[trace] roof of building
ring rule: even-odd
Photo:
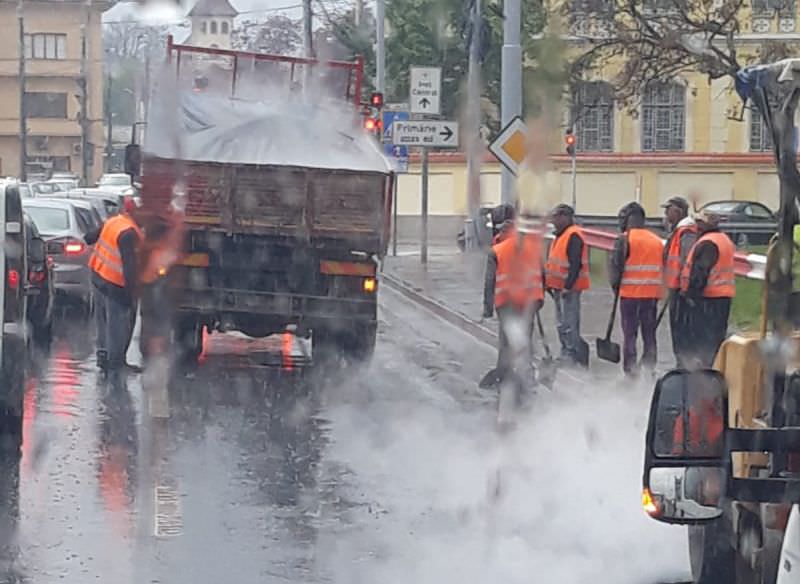
[[[238,15],[238,11],[232,6],[228,0],[197,0],[194,6],[189,12],[189,16],[193,17],[200,16],[223,16],[234,17]]]

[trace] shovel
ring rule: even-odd
[[[658,329],[669,306],[672,302],[674,292],[670,290],[669,294],[660,310],[656,321],[655,328]]]
[[[558,367],[556,362],[553,358],[548,344],[545,335],[539,310],[536,314],[537,325],[541,339],[545,355],[539,362],[539,366],[538,379],[539,383],[547,388],[552,390],[557,372]]]
[[[596,341],[597,354],[600,359],[614,363],[619,363],[621,358],[620,344],[611,341],[611,337],[615,320],[619,299],[619,291],[617,290],[614,297],[614,301],[609,321],[605,338],[598,338]]]

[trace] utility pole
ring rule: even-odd
[[[482,24],[481,13],[481,0],[473,0],[471,43],[469,48],[468,93],[466,109],[467,163],[467,183],[468,205],[472,228],[472,234],[466,233],[467,249],[473,249],[479,246],[480,229],[478,213],[481,199],[481,186],[480,182],[481,168],[482,144],[480,136],[481,114],[480,47],[480,40]]]
[[[362,23],[363,19],[364,7],[364,0],[356,0],[355,4],[354,21],[356,27],[359,27]]]
[[[110,172],[113,150],[113,122],[111,102],[112,100],[112,75],[109,73],[106,78],[106,88],[105,107],[106,113],[107,139],[105,153],[105,172]]]
[[[311,0],[303,0],[303,16],[304,38],[304,53],[307,58],[313,58],[314,54],[313,48],[312,25],[312,21],[313,15],[312,11]]]
[[[385,0],[376,0],[376,88],[378,92],[385,94],[385,61],[386,57],[385,50]]]
[[[92,154],[90,150],[90,140],[91,118],[89,110],[89,49],[88,28],[91,17],[91,0],[86,0],[86,13],[80,28],[81,38],[81,60],[79,85],[81,89],[80,97],[81,117],[81,178],[83,186],[88,186],[90,181],[90,170]]]
[[[19,111],[20,124],[19,128],[20,144],[20,163],[19,177],[22,182],[27,181],[27,123],[26,88],[26,65],[25,42],[25,34],[23,4],[23,0],[18,0],[17,7],[17,15],[19,31],[19,42],[18,46],[19,56],[19,98],[20,102]]]
[[[501,118],[503,127],[522,114],[522,52],[520,43],[521,27],[521,0],[504,0],[504,43],[502,53],[501,88]],[[508,168],[502,167],[502,202],[514,204],[514,176]]]

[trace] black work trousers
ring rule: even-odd
[[[685,334],[684,338],[686,350],[687,360],[695,367],[709,368],[713,366],[714,360],[721,344],[726,338],[732,302],[732,298],[698,298],[688,299],[684,298],[681,308],[685,306],[687,315]]]

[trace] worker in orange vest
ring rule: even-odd
[[[95,292],[95,311],[97,330],[97,365],[103,372],[117,374],[125,367],[125,355],[132,336],[137,306],[137,288],[139,280],[139,268],[138,253],[142,238],[142,233],[134,217],[137,205],[133,197],[125,197],[121,213],[108,219],[97,234],[93,253],[89,261]],[[95,236],[91,234],[85,237],[90,244]]]
[[[523,331],[525,347],[521,347],[532,361],[532,339],[535,316],[543,304],[544,296],[542,260],[543,248],[542,243],[543,239],[541,230],[520,231],[515,227],[510,227],[506,237],[500,242],[494,245],[488,256],[485,278],[484,299],[484,318],[491,318],[496,308],[499,321],[499,344],[495,383],[501,382],[513,367],[514,356],[520,348],[512,346],[513,336],[510,332],[514,326]]]
[[[690,250],[697,238],[697,227],[693,219],[689,214],[689,205],[686,199],[679,196],[671,197],[663,206],[665,215],[665,226],[669,235],[664,250],[664,283],[669,294],[668,299],[669,304],[671,337],[673,350],[678,368],[685,368],[684,349],[688,334],[684,329],[686,310],[682,308],[682,298],[680,294],[680,272],[687,259]]]
[[[494,208],[491,214],[493,231],[492,246],[501,242],[511,234],[514,233],[515,217],[515,209],[513,205],[505,203]]]
[[[581,229],[574,221],[574,208],[565,204],[560,204],[554,208],[551,214],[551,220],[555,228],[555,240],[551,244],[546,265],[546,288],[555,301],[559,337],[562,345],[561,360],[565,362],[588,366],[588,346],[580,336],[581,302],[582,292],[590,288],[588,249]]]
[[[657,348],[656,331],[658,303],[663,294],[663,242],[657,235],[645,228],[645,211],[639,203],[632,202],[622,208],[619,214],[622,233],[617,239],[611,255],[609,275],[611,286],[620,297],[620,310],[623,333],[623,369],[626,375],[637,374],[637,342],[639,329],[641,329],[643,344],[642,365],[651,370],[655,369],[657,358]]]
[[[735,278],[734,265],[735,247],[730,238],[719,230],[720,216],[705,210],[696,220],[699,237],[691,249],[681,273],[681,294],[686,307],[687,317],[686,323],[687,353],[693,367],[711,367],[720,346],[727,334],[728,321],[735,292]]]

